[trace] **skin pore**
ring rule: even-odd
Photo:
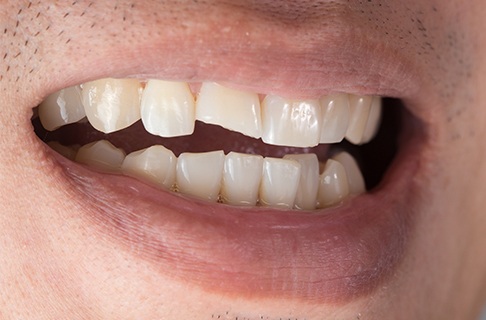
[[[79,1],[0,1],[0,59],[0,147],[0,231],[0,288],[0,318],[73,319],[387,319],[475,319],[486,297],[486,237],[485,198],[480,191],[486,188],[486,157],[483,139],[486,133],[486,90],[486,39],[482,36],[486,9],[481,0],[455,1],[350,1]],[[148,230],[113,222],[110,211],[130,211],[98,177],[71,167],[67,161],[57,159],[32,131],[32,111],[50,92],[103,77],[131,77],[192,81],[213,80],[256,92],[273,93],[296,97],[312,97],[334,91],[388,96],[401,99],[424,131],[421,147],[406,149],[418,155],[409,155],[411,188],[401,191],[411,200],[403,210],[411,225],[403,238],[389,234],[388,242],[403,239],[393,263],[377,276],[350,281],[351,285],[340,291],[341,284],[319,287],[265,285],[261,290],[248,284],[251,277],[259,277],[256,267],[267,273],[264,263],[246,264],[242,257],[221,251],[200,248],[190,234],[206,235],[201,230],[207,221],[187,219],[184,229]],[[192,266],[190,258],[203,256],[211,263],[240,272],[242,281],[230,282]],[[170,262],[153,243],[174,244],[184,234],[185,251],[174,254]],[[165,220],[178,216],[177,206],[160,210]],[[84,190],[79,181],[100,182],[100,188]],[[231,236],[223,235],[210,241],[230,242]],[[103,206],[107,215],[99,217],[92,213]],[[151,210],[151,204],[139,203],[141,210]],[[280,256],[291,258],[291,254],[281,247]],[[201,215],[211,209],[202,204]],[[63,166],[73,175],[66,179]],[[265,241],[263,232],[253,237]],[[277,260],[263,257],[266,264]],[[377,199],[386,202],[388,198],[382,195]],[[363,263],[370,268],[382,265]]]

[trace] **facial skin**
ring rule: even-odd
[[[486,157],[483,138],[486,134],[486,40],[483,36],[486,8],[481,0],[423,1],[285,1],[95,1],[52,2],[1,1],[0,93],[0,231],[0,318],[73,319],[366,319],[475,319],[486,297],[486,217],[484,213],[486,182]],[[233,288],[206,274],[169,268],[166,259],[157,257],[143,239],[133,240],[140,233],[131,233],[103,218],[92,219],[93,194],[86,195],[63,175],[53,155],[34,134],[31,122],[32,109],[50,93],[69,86],[104,77],[136,76],[201,81],[210,79],[261,92],[305,97],[337,91],[365,93],[400,98],[420,121],[425,133],[420,151],[412,180],[417,189],[402,191],[410,195],[409,211],[413,211],[413,218],[399,256],[385,276],[361,281],[367,285],[337,296],[327,286],[320,295],[293,291],[292,287],[272,293],[245,290],[240,283]],[[98,199],[108,208],[121,208],[104,192]],[[199,222],[186,221],[189,230],[198,228]],[[167,230],[168,244],[178,236]],[[187,231],[187,250],[191,249],[191,232]],[[174,255],[175,265],[188,267]],[[170,216],[173,209],[159,212]]]

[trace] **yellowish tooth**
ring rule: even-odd
[[[297,161],[274,158],[264,158],[263,169],[263,175],[260,187],[259,195],[260,205],[279,208],[293,208],[299,184],[301,166]]]
[[[262,104],[262,116],[263,128],[262,139],[266,144],[300,147],[310,147],[318,145],[320,140],[322,115],[319,101],[315,100],[289,100],[273,95],[267,95]]]
[[[371,96],[363,96],[349,95],[350,107],[351,112],[349,124],[345,137],[350,142],[357,145],[362,144],[364,132],[367,124],[371,108],[371,105],[373,97]]]
[[[77,122],[86,116],[81,100],[81,88],[78,86],[74,86],[59,91],[48,96],[39,106],[39,118],[44,128],[49,131],[52,131],[60,127],[68,124]]]
[[[92,126],[99,131],[106,133],[114,132],[125,128],[140,120],[140,104],[142,87],[138,80],[132,79],[102,79],[82,84],[82,99],[87,118]]]
[[[320,177],[319,183],[318,202],[318,208],[325,208],[342,202],[349,194],[349,186],[346,171],[342,164],[337,161],[328,158],[323,172]]]
[[[221,195],[224,202],[229,204],[243,206],[252,206],[256,205],[258,198],[258,190],[262,177],[263,161],[263,157],[258,155],[252,155],[230,152],[225,159],[221,191]]]
[[[98,169],[102,171],[113,173],[117,173],[121,172],[121,166],[125,157],[125,152],[121,149],[115,147],[109,142],[105,140],[101,140],[99,141],[90,143],[81,147],[78,151],[76,156],[75,161],[79,163],[85,164]]]
[[[378,131],[380,125],[382,113],[382,98],[378,96],[374,96],[372,101],[370,113],[363,136],[362,143],[367,143],[371,141],[376,135]]]
[[[176,178],[176,172],[177,158],[172,151],[160,145],[154,145],[154,146],[128,154],[125,158],[122,165],[122,170],[124,174],[146,181],[155,185],[164,187],[169,189],[174,186]]]
[[[183,153],[179,156],[176,171],[176,182],[179,192],[196,197],[197,198],[214,202],[218,200],[221,184],[223,172],[223,168],[225,156],[223,151],[213,151],[215,152],[199,153]]]
[[[301,166],[301,171],[299,183],[294,206],[298,209],[307,210],[314,210],[316,207],[318,187],[319,185],[319,162],[317,156],[314,154],[293,154],[289,155],[285,155],[283,159],[292,160],[297,161]]]
[[[173,82],[158,80],[149,80],[143,92],[142,96],[141,109],[142,121],[146,130],[152,134],[164,137],[171,137],[189,135],[194,132],[195,118],[195,106],[194,97],[187,83],[181,82]]]
[[[364,179],[360,169],[355,159],[348,152],[342,152],[332,157],[336,161],[342,164],[345,169],[348,182],[349,186],[350,194],[357,195],[365,192],[366,188]]]
[[[347,94],[336,94],[334,95],[326,96],[320,99],[322,111],[322,126],[320,139],[320,143],[336,143],[342,141],[348,128],[350,117],[350,112],[349,99]]]
[[[218,125],[230,130],[239,132],[247,136],[256,138],[260,138],[262,133],[261,122],[260,100],[257,94],[228,88],[216,83],[203,83],[201,87],[196,106],[196,119],[206,123]]]
[[[48,146],[58,153],[71,160],[75,160],[77,152],[77,148],[70,146],[65,146],[56,141],[52,141],[47,143]]]

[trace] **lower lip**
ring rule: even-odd
[[[98,173],[63,158],[46,147],[47,156],[57,160],[56,168],[61,169],[62,177],[86,212],[83,216],[92,225],[111,238],[116,247],[131,252],[135,258],[151,263],[161,275],[192,284],[212,293],[251,299],[277,298],[302,300],[308,303],[331,304],[343,304],[369,293],[385,282],[402,261],[413,226],[415,206],[419,190],[410,177],[418,173],[421,143],[420,137],[413,137],[403,145],[379,187],[370,192],[348,200],[339,207],[313,212],[275,210],[261,207],[241,208],[203,202],[153,188],[128,177]]]

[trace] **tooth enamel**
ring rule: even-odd
[[[45,129],[52,131],[64,125],[77,122],[86,116],[81,99],[81,90],[79,86],[63,89],[50,95],[41,103],[38,109],[40,121]]]
[[[109,142],[105,140],[94,142],[83,146],[79,149],[75,159],[76,162],[85,164],[99,169],[103,171],[115,173],[120,172],[123,161],[125,157],[125,152],[121,149],[115,147]]]
[[[350,117],[350,112],[349,99],[347,94],[337,94],[335,95],[326,96],[320,99],[320,102],[322,110],[322,126],[320,139],[320,143],[336,143],[342,141],[347,131]]]
[[[155,145],[148,148],[131,153],[126,156],[121,167],[124,174],[152,183],[158,186],[162,186],[169,189],[174,186],[176,178],[176,173],[177,157],[168,149],[160,145]]]
[[[371,108],[368,120],[363,136],[362,143],[367,143],[371,141],[375,136],[379,128],[382,112],[382,98],[378,96],[374,96],[371,104]]]
[[[263,156],[252,155],[230,152],[225,158],[221,191],[223,202],[234,205],[247,206],[252,206],[256,205],[258,198],[258,189],[262,178],[263,162]]]
[[[285,155],[283,159],[292,160],[297,161],[301,166],[301,171],[299,183],[294,205],[296,209],[309,210],[314,210],[316,206],[317,195],[319,183],[319,162],[317,156],[314,154],[294,154],[290,155]]]
[[[140,103],[142,87],[138,80],[130,79],[103,79],[83,84],[82,99],[87,118],[93,127],[99,131],[106,133],[111,133],[126,128],[140,119]]]
[[[370,112],[373,96],[363,96],[349,95],[350,108],[351,112],[348,128],[345,136],[348,141],[352,143],[357,145],[362,144],[364,132],[367,124]]]
[[[321,126],[321,108],[318,100],[307,100],[303,101],[289,100],[273,95],[267,95],[262,104],[262,119],[263,127],[262,140],[268,144],[299,147],[309,147],[319,145]]]
[[[47,143],[48,146],[58,153],[71,160],[75,160],[77,152],[76,148],[75,148],[71,146],[65,146],[56,141],[52,141]]]
[[[345,199],[349,194],[349,185],[347,179],[347,175],[345,169],[343,165],[337,161],[328,158],[324,170],[320,177],[319,183],[318,200],[318,208],[325,208],[339,203]]]
[[[223,168],[225,156],[223,151],[213,151],[215,152],[199,153],[182,153],[178,158],[176,174],[176,182],[179,192],[193,196],[198,198],[215,202],[218,200],[219,192],[221,188],[221,184],[223,172]]]
[[[195,121],[195,106],[194,97],[187,83],[179,82],[171,82],[159,80],[149,80],[142,94],[141,107],[141,111],[142,121],[146,130],[152,134],[164,137],[171,137],[189,135],[193,133]]]
[[[293,208],[297,191],[299,185],[301,165],[297,161],[272,158],[266,157],[268,158],[264,158],[263,167],[263,174],[260,186],[259,196],[260,204],[264,206],[287,208]]]
[[[350,193],[351,194],[357,195],[365,192],[366,190],[364,179],[362,175],[361,171],[356,161],[348,152],[342,152],[332,157],[336,161],[342,164],[345,170],[348,181]]]
[[[239,132],[245,135],[256,138],[260,138],[262,133],[261,124],[261,114],[259,96],[255,93],[246,92],[233,89],[227,88],[216,83],[203,83],[200,90],[196,105],[196,119],[206,123],[218,125],[230,130]]]

